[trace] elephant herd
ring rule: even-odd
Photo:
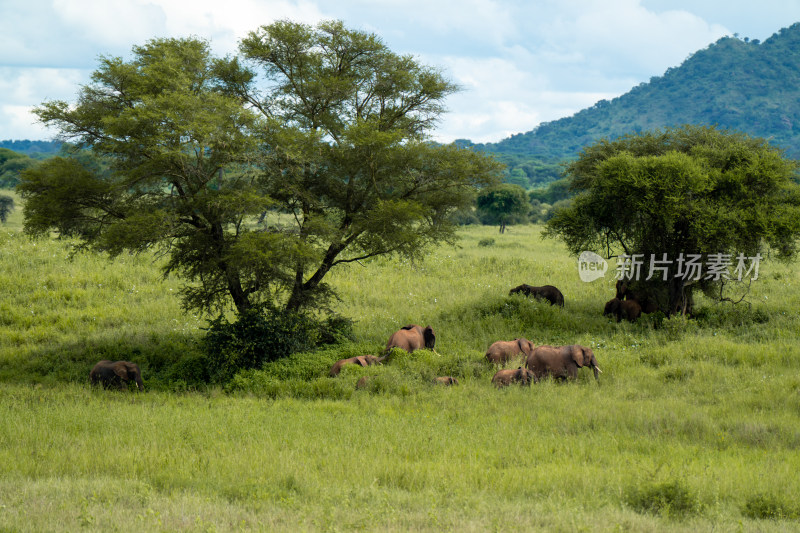
[[[536,347],[529,339],[519,338],[512,341],[497,341],[490,345],[485,355],[488,362],[495,365],[504,365],[521,355],[525,361],[525,368],[498,370],[490,381],[499,388],[512,384],[529,385],[549,375],[554,379],[576,379],[579,368],[587,367],[593,369],[595,380],[601,372],[592,349],[579,345],[557,346],[541,345]],[[352,364],[364,367],[383,363],[394,348],[400,348],[410,353],[421,348],[435,350],[435,333],[430,326],[422,327],[414,324],[405,326],[391,335],[382,357],[367,355],[338,360],[330,369],[329,376],[334,377],[339,375],[343,366]],[[458,380],[450,376],[442,376],[434,379],[435,384],[452,385],[458,384]],[[370,380],[369,376],[362,376],[356,384],[356,388],[365,388]]]
[[[525,361],[525,367],[498,370],[492,378],[492,383],[498,387],[502,387],[515,383],[522,385],[530,385],[549,375],[554,379],[576,379],[579,368],[587,367],[593,369],[595,380],[602,371],[598,366],[596,358],[591,348],[579,345],[555,346],[546,345],[534,346],[532,342],[522,337],[513,341],[498,341],[492,344],[485,354],[487,361],[494,364],[504,364],[522,354]]]
[[[498,370],[490,381],[498,387],[503,387],[513,383],[529,385],[549,375],[556,379],[576,379],[578,368],[587,367],[592,368],[596,380],[600,371],[592,349],[579,345],[557,346],[542,345],[536,346],[526,338],[518,338],[512,341],[498,341],[491,344],[485,354],[487,361],[491,364],[504,366],[513,359],[522,356],[526,367]],[[364,367],[382,364],[395,347],[410,353],[419,349],[429,349],[435,351],[435,334],[432,328],[411,324],[401,328],[390,336],[382,356],[366,355],[352,357],[336,361],[327,375],[337,377],[345,365],[356,365]],[[130,383],[134,383],[141,392],[144,388],[139,367],[133,362],[104,360],[97,363],[89,373],[92,385],[100,384],[105,388],[127,389]],[[617,282],[617,296],[606,304],[604,315],[614,315],[617,319],[636,320],[642,312],[652,312],[658,309],[652,302],[639,298],[629,290],[625,284]],[[563,307],[564,297],[560,290],[552,285],[536,286],[522,284],[509,291],[509,295],[522,294]],[[439,385],[458,385],[458,380],[451,376],[440,376],[433,381]],[[364,376],[356,384],[357,388],[364,388],[370,377]]]

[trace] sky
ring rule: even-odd
[[[58,133],[37,123],[32,108],[48,100],[74,101],[81,85],[87,84],[100,56],[130,57],[131,48],[158,37],[200,37],[208,40],[217,56],[235,53],[239,40],[260,26],[284,19],[310,24],[329,19],[342,20],[347,27],[377,34],[393,52],[413,55],[419,62],[439,68],[462,90],[446,100],[447,110],[431,136],[442,143],[464,138],[477,142],[497,142],[513,134],[530,131],[541,123],[569,116],[603,99],[612,99],[682,63],[688,56],[725,36],[764,40],[781,29],[800,21],[800,0],[238,0],[0,0],[0,139],[51,139]]]

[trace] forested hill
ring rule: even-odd
[[[530,132],[518,134],[499,142],[475,146],[480,149],[509,156],[519,161],[530,158],[553,162],[575,157],[582,147],[601,137],[612,138],[629,133],[689,123],[701,125],[715,124],[719,127],[740,130],[752,135],[766,138],[786,150],[787,155],[800,159],[800,23],[796,23],[763,41],[726,37],[689,57],[680,67],[668,69],[664,75],[641,84],[625,94],[610,101],[604,100],[570,117],[542,124]]]
[[[58,141],[28,140],[0,140],[0,149],[5,149],[36,158],[48,157],[57,154],[61,148],[62,143]]]

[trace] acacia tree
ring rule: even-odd
[[[58,128],[63,138],[89,148],[111,165],[104,173],[77,159],[55,158],[25,173],[19,189],[26,201],[25,226],[29,233],[44,233],[54,229],[80,238],[84,245],[114,254],[156,248],[167,257],[165,275],[174,272],[189,281],[181,291],[185,307],[213,311],[233,305],[240,314],[267,300],[297,311],[327,294],[322,279],[335,265],[393,252],[416,258],[427,245],[454,238],[449,212],[469,202],[476,186],[495,182],[498,164],[469,151],[429,144],[424,137],[442,110],[442,99],[456,89],[437,72],[390,52],[376,36],[347,30],[338,22],[322,23],[317,29],[282,21],[254,32],[242,44],[242,53],[261,73],[245,67],[239,58],[215,59],[204,41],[193,39],[156,39],[133,49],[133,59],[102,58],[90,84],[82,87],[74,106],[62,101],[47,102],[35,110],[44,123]],[[263,217],[270,208],[281,210],[281,216]]]
[[[266,125],[262,132],[264,181],[270,194],[284,212],[292,213],[292,226],[281,230],[295,235],[314,250],[313,256],[295,257],[286,309],[297,309],[324,298],[328,292],[322,280],[332,267],[388,253],[418,259],[429,245],[454,239],[455,229],[450,214],[470,204],[477,187],[491,185],[499,179],[499,164],[470,150],[430,144],[428,134],[443,111],[443,100],[457,88],[435,69],[418,64],[413,58],[392,53],[376,35],[346,29],[341,22],[323,22],[315,27],[283,21],[252,31],[241,43],[240,52],[253,69],[249,76],[229,79],[238,94],[263,116]],[[257,73],[267,81],[259,84]]]
[[[485,224],[500,224],[500,233],[504,233],[505,224],[513,223],[525,219],[531,208],[531,204],[525,191],[520,185],[505,183],[482,190],[478,195],[476,201],[477,208],[481,221]]]
[[[719,130],[713,127],[684,126],[622,137],[614,141],[602,140],[584,149],[579,158],[568,166],[566,173],[576,194],[570,206],[557,212],[547,224],[546,235],[563,239],[571,252],[594,251],[608,258],[623,254],[675,261],[683,254],[699,254],[707,260],[711,253],[734,258],[739,256],[754,257],[768,249],[780,258],[794,258],[800,229],[800,189],[796,182],[797,162],[783,157],[781,152],[762,139],[751,138],[742,133]],[[668,313],[685,310],[695,287],[714,293],[726,280],[724,276],[701,274],[699,279],[678,275],[677,264],[665,275],[660,269],[650,280],[640,279],[639,287],[652,295],[660,295],[661,304]]]

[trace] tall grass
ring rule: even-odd
[[[539,226],[514,227],[500,236],[493,227],[465,227],[459,247],[440,247],[418,265],[391,258],[350,265],[331,274],[340,296],[338,311],[356,321],[357,341],[278,361],[240,375],[225,387],[180,393],[180,366],[198,355],[205,319],[184,313],[175,294],[181,281],[161,278],[157,260],[147,255],[110,260],[87,253],[70,258],[68,243],[23,237],[16,212],[0,235],[0,529],[19,531],[129,530],[161,531],[438,530],[634,530],[638,531],[791,530],[800,511],[800,423],[800,349],[796,341],[800,295],[796,265],[764,264],[749,296],[752,306],[716,305],[701,298],[699,319],[617,324],[602,316],[603,303],[613,295],[613,279],[581,283],[573,260],[558,242],[541,240]],[[493,389],[483,353],[492,341],[522,336],[540,344],[582,343],[593,347],[603,372],[597,382],[584,370],[575,383],[542,382],[529,388]],[[335,359],[381,351],[391,333],[406,323],[431,324],[437,333],[437,352],[394,353],[387,365],[345,368],[337,379],[326,374]],[[87,372],[100,357],[140,361],[148,393],[138,394],[94,390],[88,385]],[[522,283],[558,285],[566,297],[564,309],[506,294],[511,287]],[[461,384],[452,388],[433,385],[436,375],[455,375]],[[354,383],[364,374],[373,377],[365,390],[355,390]]]

